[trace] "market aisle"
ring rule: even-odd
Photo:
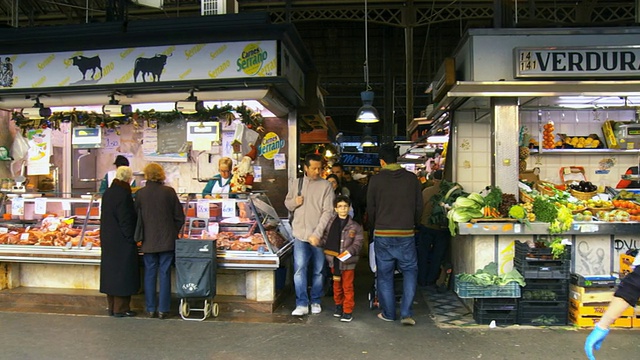
[[[281,324],[243,323],[223,321],[189,322],[175,319],[163,321],[156,319],[53,315],[26,313],[0,313],[0,350],[2,359],[230,359],[385,359],[508,359],[539,360],[545,354],[554,359],[584,359],[581,346],[588,331],[575,331],[539,329],[501,329],[459,328],[441,329],[421,320],[415,327],[404,327],[397,323],[384,323],[373,316],[362,316],[350,323],[341,323],[327,312],[300,323]],[[605,344],[600,359],[618,360],[635,358],[640,349],[637,331],[614,331]]]

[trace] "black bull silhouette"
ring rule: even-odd
[[[172,54],[168,55],[157,54],[153,57],[149,58],[139,57],[135,60],[134,67],[134,82],[137,82],[137,78],[139,74],[143,74],[141,77],[143,82],[146,82],[145,75],[150,74],[152,81],[159,81],[162,73],[166,64],[167,58]]]
[[[71,58],[73,66],[77,66],[83,77],[82,80],[86,80],[85,79],[86,72],[90,69],[92,70],[91,78],[92,80],[96,73],[96,69],[100,69],[100,77],[102,77],[102,72],[101,61],[99,56],[90,57],[80,56],[75,56]]]

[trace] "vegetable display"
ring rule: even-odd
[[[477,270],[475,274],[468,274],[464,273],[460,274],[458,281],[472,283],[476,285],[482,286],[501,285],[505,285],[513,281],[517,282],[521,286],[527,286],[524,277],[515,269],[514,269],[507,273],[498,275],[498,266],[495,262],[491,262],[482,269]]]

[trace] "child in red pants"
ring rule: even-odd
[[[350,199],[346,196],[340,195],[334,199],[334,214],[323,234],[321,242],[333,275],[333,291],[336,308],[334,315],[344,322],[349,322],[353,319],[352,314],[355,303],[354,298],[354,277],[355,269],[363,243],[363,228],[348,215],[351,204]]]

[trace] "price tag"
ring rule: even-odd
[[[8,233],[8,228],[2,227],[0,227],[0,234],[4,234]]]
[[[213,235],[214,234],[218,234],[219,232],[219,224],[216,222],[210,222],[208,225],[208,230],[209,234]]]
[[[24,234],[23,232],[20,236],[20,240],[28,240],[29,238],[29,233],[25,232]]]
[[[235,200],[226,200],[222,201],[222,216],[223,218],[227,218],[236,217],[236,205]]]
[[[515,224],[514,227],[514,233],[520,233],[521,231],[521,224]]]
[[[196,216],[199,218],[209,218],[210,216],[210,212],[209,207],[210,201],[207,199],[199,199],[197,202]]]
[[[71,210],[71,206],[69,201],[61,201],[62,207],[63,210],[65,211],[69,211]]]
[[[597,232],[599,231],[599,227],[600,226],[591,224],[589,225],[583,224],[585,225],[581,225],[580,230],[580,232],[585,233],[592,233]]]
[[[41,215],[46,213],[47,201],[47,199],[43,197],[35,198],[34,213],[37,214]]]
[[[11,211],[12,215],[24,215],[24,199],[21,197],[17,197],[10,200],[12,201],[11,206]]]

